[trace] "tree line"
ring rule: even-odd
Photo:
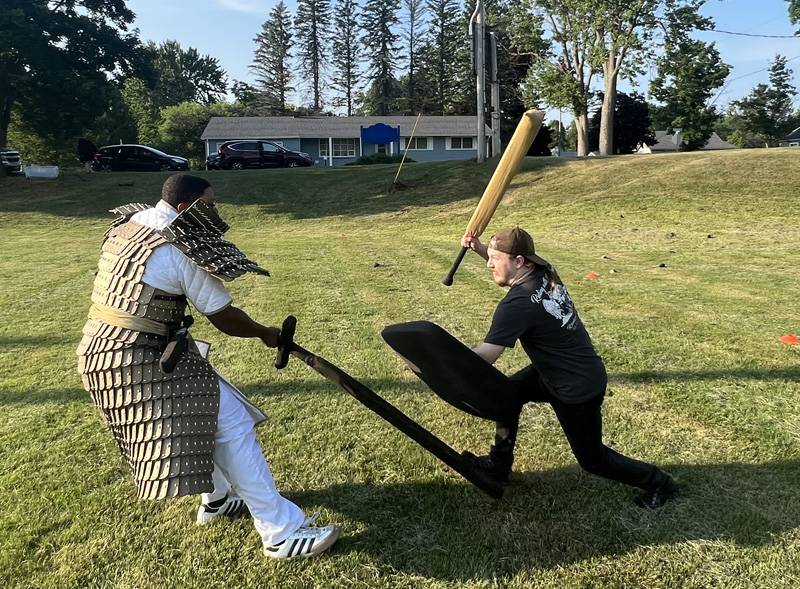
[[[131,27],[135,18],[124,0],[5,0],[0,20],[0,146],[15,144],[27,158],[54,161],[70,159],[77,136],[90,136],[98,143],[141,142],[187,156],[202,157],[200,134],[211,116],[305,114],[476,114],[475,80],[468,23],[475,8],[474,0],[324,0],[299,0],[293,15],[282,0],[268,13],[254,41],[251,83],[229,79],[217,59],[171,41],[159,44],[143,42]],[[730,72],[714,45],[692,38],[692,32],[712,29],[713,22],[699,13],[706,0],[486,0],[486,23],[497,39],[503,137],[508,139],[520,114],[529,107],[566,109],[574,122],[569,132],[551,124],[555,137],[572,144],[581,156],[594,149],[602,154],[627,153],[655,127],[667,130],[682,129],[685,149],[702,148],[713,130],[740,146],[774,145],[798,120],[787,59],[778,55],[770,68],[770,83],[757,86],[749,96],[731,103],[723,113],[716,103]],[[619,79],[634,79],[655,68],[649,89],[651,104],[639,95],[618,92]],[[799,22],[799,0],[787,0],[790,21]]]

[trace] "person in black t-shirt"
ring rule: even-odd
[[[566,288],[551,264],[535,254],[533,239],[522,229],[515,227],[497,233],[486,246],[470,233],[464,235],[461,243],[486,259],[496,284],[511,288],[496,308],[490,329],[483,343],[472,350],[493,365],[506,348],[513,348],[519,340],[533,363],[510,377],[515,386],[519,410],[508,419],[496,424],[495,442],[488,455],[479,457],[470,456],[478,466],[507,483],[511,470],[521,408],[526,402],[547,402],[552,406],[580,466],[588,472],[643,489],[644,493],[636,499],[639,506],[653,509],[661,507],[678,491],[674,480],[656,466],[628,458],[603,444],[601,409],[607,385],[607,375],[603,362],[596,352]]]

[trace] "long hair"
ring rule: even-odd
[[[551,293],[555,289],[558,284],[563,286],[563,282],[560,277],[555,268],[552,264],[548,264],[545,268],[545,272],[549,279],[548,285],[548,289]]]

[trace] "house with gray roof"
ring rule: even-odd
[[[800,147],[800,127],[799,127],[793,131],[782,140],[778,143],[780,147]]]
[[[225,141],[255,139],[271,141],[291,150],[308,153],[317,165],[336,166],[351,162],[363,155],[382,153],[390,155],[403,153],[408,145],[408,158],[418,161],[473,159],[477,157],[477,116],[421,116],[412,137],[417,116],[379,116],[357,117],[317,116],[277,116],[273,117],[212,117],[201,136],[206,146],[206,156],[215,151]],[[485,126],[486,146],[490,144],[490,128]]]
[[[683,138],[681,134],[670,134],[665,131],[656,130],[654,134],[657,142],[653,145],[641,144],[636,153],[641,154],[649,154],[655,152],[673,152],[678,151],[679,145],[683,143]],[[706,144],[699,150],[720,150],[735,149],[738,147],[723,140],[713,131]]]

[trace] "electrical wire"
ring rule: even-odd
[[[712,32],[731,35],[748,37],[767,38],[797,39],[800,40],[800,36],[792,35],[770,35],[749,33],[739,32],[735,32],[717,29],[709,29],[703,32]]]
[[[713,106],[719,98],[730,85],[731,83],[752,75],[763,72],[769,70],[771,66],[766,67],[728,80],[708,106]],[[786,59],[785,63],[788,63],[794,60],[800,59],[800,54],[791,58]]]

